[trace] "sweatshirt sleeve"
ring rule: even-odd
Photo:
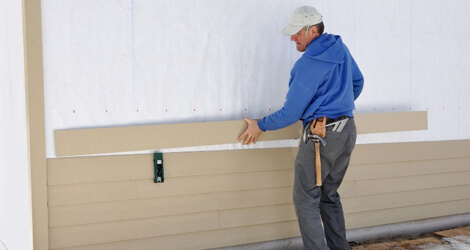
[[[288,91],[284,105],[281,109],[270,115],[265,117],[258,121],[258,126],[262,131],[271,130],[275,130],[283,128],[288,126],[298,121],[301,117],[303,113],[308,106],[310,104],[318,86],[319,85],[314,86],[314,90],[312,87],[308,86],[300,81],[293,79]]]
[[[352,70],[353,84],[354,100],[356,100],[358,98],[362,91],[363,90],[364,80],[362,73],[356,63],[354,59],[354,58],[351,57],[352,61]]]

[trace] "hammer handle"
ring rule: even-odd
[[[315,161],[316,181],[316,185],[318,186],[322,186],[321,166],[320,149],[320,144],[319,142],[315,142],[315,154],[316,152]]]

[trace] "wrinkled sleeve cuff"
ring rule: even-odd
[[[266,129],[262,120],[259,120],[257,123],[259,128],[264,132],[266,131]]]

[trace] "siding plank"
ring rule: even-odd
[[[220,175],[198,176],[190,177],[166,178],[164,183],[153,183],[153,179],[133,181],[67,185],[49,186],[49,206],[80,204],[84,204],[123,200],[176,196],[183,195],[192,195],[221,192],[282,187],[292,186],[293,180],[293,170],[279,170],[281,171],[258,172]]]
[[[71,201],[67,200],[55,201],[51,201],[51,206],[49,207],[50,223],[51,227],[85,224],[123,220],[144,218],[210,211],[262,206],[284,204],[292,202],[292,186],[286,187],[249,190],[201,194],[194,194],[181,196],[128,200],[124,197],[119,200],[107,202],[109,199],[106,194],[100,195],[101,199],[86,200],[87,195],[68,194],[66,193],[62,194],[58,197],[54,196],[55,199],[61,199],[60,197],[76,197]],[[355,195],[354,186],[355,182],[344,182],[339,191],[342,197],[352,197]],[[84,199],[79,200],[77,197],[85,197]],[[77,200],[84,204],[76,204]]]
[[[395,162],[444,159],[455,158],[466,158],[470,157],[470,140],[455,140],[453,141],[414,142],[400,143],[370,144],[365,144],[357,145],[351,159],[351,164],[355,165],[364,164],[384,163]]]
[[[252,243],[273,240],[300,236],[297,221],[284,222],[222,229],[218,230],[189,233],[142,239],[115,242],[103,244],[90,245],[68,248],[66,249],[87,250],[115,250],[134,249],[149,250],[157,248],[162,249],[204,249]],[[346,214],[346,220],[347,228],[350,229],[394,223],[412,220],[444,216],[454,214],[461,214],[470,211],[470,200],[462,200],[458,201],[400,208],[380,210],[371,212],[353,213]]]
[[[452,156],[465,157],[470,154],[465,148],[470,147],[470,141],[456,141],[458,149],[443,155],[433,153],[440,148],[449,148],[449,142],[403,143],[380,144],[370,145],[358,145],[353,153],[351,166],[345,179],[360,179],[380,178],[409,175],[418,174],[435,173],[470,170],[469,158],[463,158],[447,159]],[[169,153],[164,155],[165,169],[165,175],[169,177],[188,176],[275,170],[292,169],[296,150],[288,148],[280,149],[267,149],[179,153]],[[145,154],[137,155],[48,159],[48,185],[54,185],[133,180],[153,178],[153,154]],[[440,167],[439,164],[450,166],[445,168]],[[409,165],[408,161],[413,161],[413,165]],[[438,159],[445,155],[446,159]],[[419,150],[423,147],[427,150]]]
[[[194,214],[165,217],[117,222],[85,225],[70,227],[62,227],[50,229],[51,240],[50,242],[51,248],[60,248],[77,246],[111,242],[170,235],[193,232],[212,230],[219,228],[219,212],[211,212],[209,213],[198,213]]]
[[[297,222],[291,221],[285,222],[242,227],[223,229],[218,230],[174,235],[153,238],[134,240],[115,242],[107,244],[103,244],[93,245],[71,248],[66,249],[87,250],[124,250],[133,249],[146,250],[163,249],[167,250],[194,249],[206,249],[244,244],[260,242],[286,238],[296,237],[300,235]]]
[[[95,203],[106,201],[125,200],[131,200],[136,198],[136,185],[135,181],[126,181],[122,182],[100,183],[71,185],[49,186],[48,189],[48,206],[50,207],[60,205],[80,204]]]
[[[407,176],[412,176],[444,173],[457,172],[470,171],[470,158],[457,158],[453,159],[442,159],[417,161],[382,163],[373,164],[351,165],[345,177],[345,180],[360,180],[377,179]]]
[[[353,213],[370,211],[387,209],[411,206],[448,202],[460,200],[470,199],[470,185],[465,186],[459,186],[411,191],[395,193],[374,195],[355,197],[347,197],[342,199],[343,208],[346,213]]]
[[[61,185],[70,184],[91,183],[104,182],[123,181],[153,178],[153,154],[147,154],[143,155],[131,155],[119,156],[97,157],[87,157],[47,159],[48,179],[48,185]]]
[[[470,172],[458,172],[454,173],[445,173],[429,175],[400,177],[381,179],[364,180],[356,182],[356,195],[361,196],[379,194],[383,194],[399,192],[437,188],[464,185],[470,185]]]
[[[179,124],[172,124],[137,126],[68,130],[56,130],[54,134],[55,140],[56,156],[62,156],[87,155],[92,154],[134,151],[184,147],[238,143],[237,138],[246,128],[246,123],[242,120],[234,121],[210,122]],[[299,122],[284,129],[264,133],[259,137],[259,141],[264,141],[290,139],[300,138],[301,123]]]
[[[293,164],[294,156],[291,148],[276,148],[268,149],[196,152],[176,153],[170,153],[164,154],[165,178],[176,177],[221,174],[238,173],[277,170],[293,169]],[[66,158],[48,159],[48,185],[57,185],[87,183],[122,181],[130,180],[149,179],[153,178],[153,154],[143,154],[139,155],[130,155],[110,156],[88,157]]]
[[[430,204],[431,207],[438,203],[453,202],[463,200],[470,200],[470,185],[463,186],[435,189],[395,193],[391,194],[360,197],[350,197],[342,199],[344,210],[346,214],[351,214],[370,211],[372,212],[380,210],[395,209]],[[236,209],[224,211],[220,212],[221,228],[230,227],[235,227],[275,222],[295,220],[296,216],[293,204],[283,204],[281,205],[260,207]]]
[[[393,132],[403,131],[422,130],[427,130],[427,111],[417,111],[413,112],[402,112],[382,113],[360,114],[355,115],[355,121],[357,129],[358,134],[376,133]]]
[[[280,188],[274,188],[254,190],[216,193],[170,197],[145,199],[141,200],[130,200],[91,204],[64,206],[49,207],[50,227],[69,226],[74,225],[116,221],[146,218],[213,211],[222,210],[283,204],[292,202],[292,187],[284,187]]]
[[[429,218],[452,215],[467,213],[470,211],[470,199],[462,200],[447,202],[422,205],[379,210],[356,213],[350,213],[345,215],[346,219],[346,227],[349,229],[358,228],[381,225],[401,222]]]
[[[237,227],[253,225],[270,223],[296,220],[296,216],[294,206],[291,202],[291,204],[286,204],[274,206],[256,207],[252,208],[238,209],[222,211],[221,210],[220,217],[221,228]]]
[[[151,181],[137,181],[137,198],[163,197],[181,195],[197,194],[219,192],[258,189],[293,186],[293,170],[281,170],[279,171],[259,172],[222,175],[215,175],[177,178],[169,179],[165,179],[165,184],[156,184]]]
[[[71,130],[55,130],[55,144],[57,157],[67,156],[122,152],[184,147],[238,143],[236,139],[246,127],[245,121],[240,120],[234,121],[210,122],[179,124],[173,124],[138,126]],[[416,112],[402,112],[375,114],[357,114],[355,119],[357,125],[358,133],[372,133],[417,130],[427,130],[427,111],[418,111]],[[292,139],[300,138],[301,121],[281,130],[271,131],[262,134],[258,140],[262,141]]]

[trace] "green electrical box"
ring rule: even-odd
[[[163,153],[154,153],[154,171],[155,175],[154,179],[154,183],[159,183],[164,182],[164,177],[163,158]]]

